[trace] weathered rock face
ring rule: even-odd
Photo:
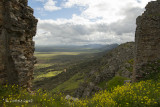
[[[145,71],[144,71],[141,69],[146,63],[158,60],[160,59],[160,0],[155,1],[149,2],[147,6],[146,5],[146,10],[142,15],[137,18],[137,25],[135,41],[136,46],[135,47],[135,57],[134,74],[134,79],[135,81],[141,79],[145,75]]]
[[[1,83],[6,79],[6,75],[4,71],[4,63],[5,65],[4,60],[5,50],[4,37],[2,37],[2,30],[3,20],[2,22],[3,18],[3,4],[1,0],[0,2],[0,83]]]
[[[85,75],[86,75],[84,83],[80,85],[80,86],[75,92],[75,97],[81,98],[82,97],[88,97],[95,94],[97,92],[102,89],[100,86],[101,83],[108,83],[106,82],[116,76],[121,76],[129,78],[132,78],[133,68],[134,49],[134,42],[130,42],[122,44],[121,45],[113,49],[106,53],[103,57],[98,60],[97,59],[98,65],[91,65],[96,67],[95,68],[87,74],[86,72]],[[107,84],[106,85],[107,87]]]
[[[21,86],[26,88],[30,88],[31,87],[31,83],[34,65],[36,61],[36,59],[33,55],[34,51],[34,46],[33,37],[36,33],[37,20],[33,15],[33,9],[32,9],[28,6],[27,5],[28,0],[1,0],[0,3],[0,84],[7,84],[5,83],[13,84],[17,84]]]

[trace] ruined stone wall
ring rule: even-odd
[[[1,0],[0,3],[0,83],[3,84],[9,83],[10,84],[17,84],[21,86],[26,88],[30,88],[31,87],[31,83],[33,72],[34,65],[36,61],[36,59],[33,55],[34,51],[34,46],[33,37],[36,33],[36,29],[37,21],[33,15],[33,9],[28,6],[27,7],[28,0]]]
[[[159,59],[160,59],[160,0],[155,1],[149,2],[147,6],[146,5],[146,10],[142,15],[137,18],[137,25],[135,41],[136,46],[135,47],[135,57],[134,74],[134,79],[135,81],[141,78],[145,75],[145,71],[144,71],[141,69],[142,67],[143,66],[149,62],[155,61]]]

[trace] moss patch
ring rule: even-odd
[[[55,76],[61,73],[63,71],[50,71],[52,72],[48,72],[44,74],[45,73],[40,74],[36,76],[35,77],[34,81],[38,80],[42,80],[43,78],[47,78]]]
[[[72,90],[77,89],[80,83],[84,82],[84,78],[83,80],[84,76],[84,74],[80,73],[78,73],[76,74],[68,80],[63,83],[59,85],[51,91],[54,92],[56,92],[60,90],[66,92],[64,91],[68,91]]]
[[[107,87],[107,82],[105,81],[101,82],[97,85],[101,88],[104,89],[108,88]]]
[[[115,77],[111,79],[111,80],[107,82],[107,90],[111,90],[116,87],[118,86],[122,86],[124,84],[124,80],[131,80],[128,78],[119,76],[115,76]]]

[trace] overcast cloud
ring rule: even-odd
[[[43,8],[47,11],[54,11],[59,10],[65,8],[71,8],[75,6],[79,7],[81,10],[81,14],[79,15],[73,14],[71,19],[67,19],[63,18],[55,20],[52,19],[48,20],[43,20],[39,18],[37,34],[35,38],[33,39],[35,40],[37,45],[74,45],[95,44],[101,44],[122,43],[130,41],[134,41],[134,37],[136,25],[136,18],[140,15],[141,15],[144,10],[145,5],[152,0],[65,0],[62,2],[60,7],[56,6],[56,2],[53,0],[40,0],[38,1],[45,2],[45,4]]]

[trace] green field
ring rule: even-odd
[[[55,64],[63,64],[63,65],[67,63],[74,63],[78,61],[85,60],[91,58],[93,58],[95,55],[92,53],[97,53],[97,51],[93,52],[94,51],[90,52],[35,52],[35,56],[37,57],[38,64],[37,62],[36,66],[46,68],[44,67],[48,67],[49,65],[51,66]]]
[[[70,93],[71,92],[72,94],[72,90],[77,89],[80,83],[84,82],[84,78],[83,80],[84,74],[77,73],[77,74],[70,78],[70,79],[59,85],[51,91],[54,93],[55,93],[60,90],[62,91],[60,92],[69,92]]]
[[[79,64],[87,61],[92,60],[97,57],[98,57],[98,52],[101,52],[97,50],[94,50],[90,51],[86,49],[86,51],[72,52],[35,52],[35,56],[37,57],[37,64],[35,64],[34,76],[33,85],[33,86],[35,89],[42,88],[49,89],[47,88],[52,87],[51,81],[50,82],[49,78],[52,78],[61,73],[69,71],[71,68],[77,68],[75,70],[81,69],[75,67]],[[71,90],[77,88],[79,84],[79,83],[83,82],[83,75],[80,76],[79,77],[77,73],[75,76],[71,78],[67,81],[59,85],[58,83],[57,87],[52,91],[59,90],[63,90],[67,91],[71,89]],[[57,84],[56,83],[56,80],[54,80],[55,82],[52,81],[53,85]],[[70,83],[73,83],[72,86],[68,87]],[[80,78],[82,79],[79,79]]]
[[[44,61],[56,58],[56,56],[65,55],[78,55],[82,53],[78,52],[35,52],[35,56],[39,59],[37,60],[43,60]]]

